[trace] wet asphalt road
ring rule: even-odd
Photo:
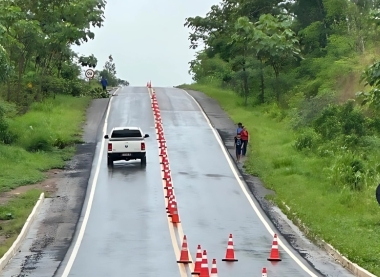
[[[273,238],[269,233],[252,208],[237,181],[220,146],[215,137],[210,126],[197,105],[190,96],[181,90],[169,88],[165,89],[157,88],[156,92],[165,132],[172,175],[183,230],[187,237],[191,254],[195,257],[197,243],[208,251],[208,259],[216,258],[218,262],[218,276],[259,276],[263,267],[268,268],[268,276],[310,276],[293,259],[280,248],[281,262],[274,263],[267,261],[270,251]],[[235,253],[239,261],[235,263],[226,263],[221,261],[225,254],[228,236],[231,232],[234,237]],[[322,276],[310,268],[310,266],[294,250],[293,254],[318,276]]]
[[[232,277],[259,276],[263,267],[268,268],[268,276],[274,277],[287,276],[311,276],[301,268],[301,263],[318,276],[322,276],[313,269],[280,237],[292,254],[299,259],[298,263],[280,247],[281,262],[273,263],[267,261],[271,248],[273,237],[267,230],[253,209],[234,176],[226,158],[203,114],[192,98],[183,91],[170,88],[160,88],[156,90],[166,137],[170,164],[181,223],[177,235],[171,234],[166,214],[157,143],[155,137],[154,120],[148,90],[144,88],[125,87],[114,97],[108,122],[108,131],[117,126],[139,126],[152,137],[146,139],[147,149],[147,168],[141,168],[139,161],[116,162],[114,168],[108,168],[106,164],[106,148],[104,152],[90,216],[80,247],[69,276],[181,276],[172,242],[176,241],[180,248],[182,230],[187,235],[189,250],[194,261],[198,243],[208,251],[209,264],[214,257],[218,262],[218,277]],[[238,263],[227,263],[221,261],[225,254],[228,237],[232,232]]]
[[[139,126],[145,133],[150,134],[151,138],[146,139],[147,155],[147,168],[141,168],[140,161],[116,162],[113,168],[108,168],[106,160],[106,149],[100,166],[100,170],[90,216],[82,242],[69,276],[113,277],[120,276],[178,276],[179,272],[169,234],[161,179],[161,170],[159,162],[157,142],[155,138],[154,120],[149,95],[146,88],[131,88],[127,87],[120,90],[113,100],[108,121],[108,133],[113,127],[122,126]]]

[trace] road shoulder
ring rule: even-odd
[[[56,188],[50,192],[49,198],[46,198],[19,251],[12,259],[0,275],[1,276],[27,276],[50,277],[54,275],[57,268],[65,256],[71,244],[80,216],[85,198],[95,152],[99,134],[103,126],[103,121],[110,99],[96,99],[92,101],[87,111],[86,121],[83,127],[83,137],[84,143],[77,145],[75,155],[66,165],[64,170],[55,172],[56,174],[45,181]]]
[[[243,177],[250,191],[263,210],[275,226],[291,245],[297,251],[314,267],[324,275],[329,276],[333,273],[333,276],[346,276],[348,272],[327,253],[307,239],[297,226],[294,225],[279,208],[264,198],[267,195],[274,194],[273,191],[266,189],[258,177],[247,174],[241,163],[236,165]],[[213,126],[219,134],[228,152],[234,160],[234,143],[233,139],[235,135],[236,125],[222,109],[219,105],[217,101],[200,92],[185,89],[196,101],[197,101],[204,111]]]

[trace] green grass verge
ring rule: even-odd
[[[208,85],[195,84],[181,86],[181,87],[203,92],[218,101],[221,106],[235,122],[243,122],[250,132],[250,141],[247,160],[245,164],[247,172],[259,176],[267,188],[273,189],[277,193],[273,200],[281,209],[284,201],[291,209],[290,213],[286,209],[282,209],[291,219],[298,218],[308,227],[311,236],[318,236],[332,245],[349,259],[380,277],[380,244],[375,242],[380,241],[380,230],[379,207],[374,197],[374,186],[368,188],[362,192],[354,192],[347,190],[339,190],[332,188],[326,174],[322,169],[331,163],[330,159],[307,155],[297,151],[293,147],[295,135],[291,129],[286,119],[281,121],[273,119],[271,115],[271,107],[267,106],[255,107],[256,108],[242,106],[242,100],[235,93]]]
[[[21,231],[26,221],[37,201],[42,191],[35,189],[33,189],[26,192],[21,195],[11,199],[4,205],[0,205],[0,235],[1,239],[0,248],[0,258],[4,255],[12,245]],[[12,219],[7,218],[9,213],[12,217]]]
[[[31,109],[25,114],[10,120],[10,131],[18,136],[17,142],[12,145],[6,145],[0,144],[0,192],[9,190],[18,186],[36,183],[43,180],[45,177],[44,171],[54,168],[62,168],[67,160],[71,158],[75,151],[74,143],[81,141],[81,126],[85,119],[85,111],[91,100],[91,97],[75,98],[71,96],[59,95],[54,99],[48,99],[41,103],[36,103],[32,104]],[[31,152],[26,149],[42,148],[45,151],[37,151]]]

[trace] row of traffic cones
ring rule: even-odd
[[[178,209],[173,187],[166,144],[160,111],[155,91],[151,90],[151,96],[152,108],[155,120],[155,126],[159,148],[159,155],[161,158],[161,168],[163,179],[165,183],[165,198],[167,198],[167,205],[166,209],[169,217],[171,217],[171,221],[173,224],[180,223]],[[209,269],[206,249],[202,253],[201,245],[198,245],[193,275],[199,275],[199,277],[217,277],[218,272],[216,262],[216,258],[212,260],[211,272]],[[189,252],[186,235],[184,235],[179,260],[176,262],[187,264],[192,263]],[[232,234],[230,234],[228,241],[225,258],[221,261],[232,262],[237,262],[238,260],[235,256],[233,240]],[[277,236],[275,233],[270,254],[269,261],[281,261],[278,247]],[[266,268],[262,268],[262,277],[267,277],[267,272]],[[151,81],[149,81],[146,86],[151,89]]]
[[[155,92],[156,91],[152,90],[151,97],[152,109],[154,114],[155,122],[155,126],[159,148],[159,155],[161,158],[161,168],[163,179],[165,183],[165,198],[167,198],[167,205],[166,209],[169,217],[171,217],[171,222],[175,224],[180,222],[177,205],[176,199],[174,193],[168,156],[166,144],[160,111]],[[151,82],[148,82],[146,87],[151,88]]]
[[[193,275],[199,275],[199,277],[217,277],[217,273],[216,259],[213,259],[212,263],[211,272],[209,271],[207,255],[207,251],[204,249],[202,254],[201,244],[197,248],[196,259],[194,268]],[[237,262],[238,260],[235,256],[234,249],[233,238],[232,234],[230,234],[227,247],[225,258],[222,259],[222,261],[231,262]],[[181,253],[180,258],[177,262],[186,264],[191,262],[188,247],[186,235],[184,235],[182,245]],[[275,233],[272,245],[272,249],[270,254],[269,261],[281,261],[279,254],[277,240],[277,236]],[[267,277],[267,269],[263,267],[262,272],[262,277]]]
[[[163,173],[163,179],[165,183],[165,189],[166,191],[165,196],[168,200],[167,210],[168,216],[172,218],[172,223],[180,223],[178,211],[173,188],[168,156],[162,123],[159,106],[156,97],[155,91],[152,89],[151,99],[153,112],[155,119],[155,126],[159,148],[159,155],[161,158],[161,169]],[[197,274],[200,277],[217,277],[216,259],[213,259],[212,264],[211,273],[209,270],[206,250],[204,250],[202,256],[200,244],[198,247],[197,257],[193,274]],[[179,259],[177,263],[187,264],[192,263],[188,247],[186,234],[184,235]],[[147,85],[148,89],[152,87],[150,81]]]

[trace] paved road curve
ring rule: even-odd
[[[99,170],[91,211],[83,236],[76,244],[78,252],[73,251],[76,255],[69,254],[56,276],[61,276],[64,271],[70,276],[112,277],[121,276],[166,276],[181,277],[190,276],[190,268],[177,264],[178,252],[183,234],[187,235],[189,250],[194,261],[198,243],[208,251],[209,264],[212,258],[218,259],[218,277],[235,277],[260,276],[263,267],[268,268],[268,277],[293,276],[291,277],[322,276],[314,269],[279,236],[282,242],[280,246],[281,262],[273,263],[267,261],[272,244],[273,236],[271,232],[274,228],[258,210],[243,183],[236,178],[237,173],[222,147],[210,125],[194,100],[182,90],[167,88],[156,88],[157,98],[161,112],[173,181],[181,222],[175,229],[168,221],[165,211],[164,193],[161,178],[157,142],[155,138],[154,122],[150,99],[147,88],[124,87],[112,100],[107,129],[117,126],[139,126],[147,133],[151,135],[147,140],[147,168],[141,168],[139,162],[116,163],[113,169],[107,168],[105,148],[99,167],[92,170]],[[225,254],[229,233],[233,233],[236,255],[239,262],[229,263],[221,261]]]

